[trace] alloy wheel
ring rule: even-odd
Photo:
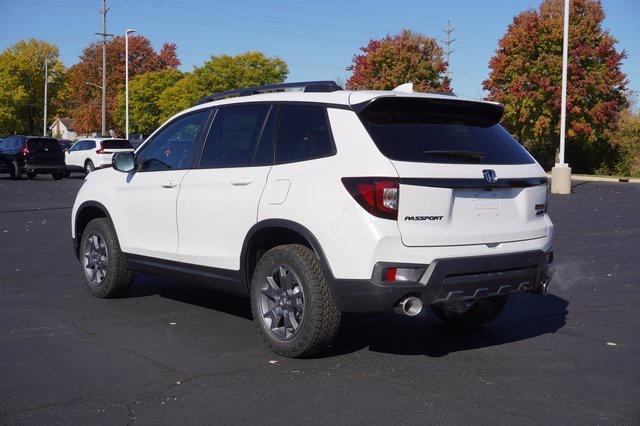
[[[84,256],[83,261],[84,271],[88,281],[95,286],[101,286],[107,274],[108,258],[108,250],[104,238],[100,235],[92,232],[86,240],[84,250]]]
[[[286,340],[293,338],[299,330],[304,317],[304,291],[299,278],[293,270],[286,266],[280,265],[271,270],[264,280],[260,294],[260,308],[261,318],[266,327],[277,339]]]

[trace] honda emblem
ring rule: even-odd
[[[487,170],[483,170],[483,172],[484,180],[488,183],[493,183],[497,182],[497,178],[496,173],[495,171],[490,169],[485,169]]]

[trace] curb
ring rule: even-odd
[[[634,183],[640,183],[640,178],[610,177],[605,176],[585,175],[576,175],[572,174],[571,177],[572,181],[581,181],[604,182],[611,182]],[[551,174],[547,172],[547,177],[551,180]]]

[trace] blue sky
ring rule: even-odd
[[[125,28],[134,28],[150,39],[157,49],[165,41],[176,42],[183,70],[191,70],[194,65],[200,65],[213,54],[234,54],[249,50],[258,50],[281,57],[289,64],[290,72],[288,80],[346,79],[349,74],[345,69],[360,46],[375,38],[407,28],[440,39],[444,38],[443,29],[450,19],[455,29],[451,68],[454,90],[464,96],[479,97],[483,95],[481,84],[488,75],[487,64],[507,26],[515,14],[539,4],[538,0],[425,0],[365,1],[309,0],[109,0],[108,32],[121,34]],[[0,0],[0,50],[20,39],[33,37],[58,44],[64,63],[69,66],[75,63],[83,47],[96,38],[93,33],[101,31],[100,0]],[[628,55],[623,65],[633,90],[640,91],[640,0],[603,0],[607,17],[604,25],[619,40],[618,47],[626,50]]]

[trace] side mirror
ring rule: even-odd
[[[112,160],[112,165],[115,170],[126,173],[134,171],[136,167],[136,163],[135,156],[133,152],[118,152],[113,155]]]

